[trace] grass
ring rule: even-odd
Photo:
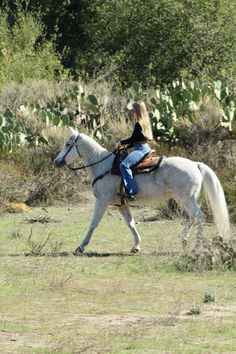
[[[177,270],[175,263],[181,259],[181,249],[179,236],[181,226],[178,219],[171,221],[157,220],[155,210],[147,208],[134,209],[140,233],[143,237],[142,253],[132,256],[129,252],[133,241],[129,231],[116,210],[110,209],[95,233],[84,257],[76,257],[71,253],[79,244],[87,229],[92,212],[92,205],[89,201],[85,205],[52,207],[46,209],[36,208],[25,214],[1,214],[0,237],[0,301],[1,305],[0,328],[1,353],[113,353],[232,353],[236,351],[236,291],[234,271],[218,269],[184,272]],[[38,254],[31,253],[33,241],[36,245],[45,244]],[[205,294],[214,294],[214,302],[204,303]],[[199,313],[186,314],[194,308],[199,308]],[[211,238],[212,226],[207,225],[207,233]]]

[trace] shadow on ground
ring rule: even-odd
[[[153,256],[171,256],[178,255],[178,253],[176,252],[162,252],[142,253],[134,254],[130,252],[106,252],[102,253],[98,252],[85,252],[80,254],[76,254],[73,252],[68,252],[64,251],[66,252],[59,252],[39,253],[41,254],[34,253],[12,254],[0,254],[0,258],[5,257],[23,257],[21,256],[30,257],[87,257],[89,258],[94,257],[98,258],[113,257],[133,257],[138,255]]]

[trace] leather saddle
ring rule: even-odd
[[[160,157],[156,156],[156,154],[155,150],[152,150],[146,154],[138,163],[131,167],[131,169],[134,175],[140,173],[149,173],[159,168],[161,165],[164,157],[162,156]],[[111,171],[111,173],[117,175],[121,175],[120,172],[119,166],[122,161],[128,156],[128,149],[126,148],[123,148],[119,149],[115,157],[113,165]]]

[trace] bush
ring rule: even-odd
[[[102,121],[105,139],[100,140],[101,145],[112,151],[116,141],[129,135],[131,127],[127,123],[127,100],[132,95],[132,99],[136,99],[135,93],[131,91],[118,93],[114,91],[112,84],[92,82],[87,85],[74,82],[65,81],[58,83],[45,80],[27,80],[25,84],[13,83],[6,84],[0,93],[0,113],[10,108],[14,112],[15,121],[27,129],[27,137],[45,135],[49,144],[42,145],[37,139],[30,142],[27,138],[26,146],[15,145],[13,153],[1,151],[1,162],[3,166],[8,165],[8,169],[2,168],[0,172],[0,179],[2,183],[0,196],[1,200],[18,202],[27,201],[31,204],[44,203],[52,203],[57,200],[65,200],[69,198],[71,202],[78,200],[80,193],[87,188],[88,180],[86,172],[80,173],[80,178],[74,177],[73,173],[65,169],[55,170],[53,164],[53,160],[63,145],[68,134],[67,129],[54,125],[51,120],[48,125],[42,118],[41,111],[34,111],[33,107],[38,103],[44,110],[49,112],[58,109],[58,115],[62,115],[64,110],[72,113],[72,123],[76,117],[75,110],[79,108],[86,113],[90,113],[91,104],[77,92],[83,91],[98,100],[99,104],[94,108],[99,109],[99,116]],[[214,104],[213,100],[205,100],[197,116],[189,121],[185,131],[187,139],[192,144],[187,147],[180,141],[171,142],[167,143],[163,140],[157,142],[153,141],[151,147],[157,150],[157,155],[174,156],[183,156],[192,160],[205,162],[217,173],[224,189],[233,221],[235,217],[234,207],[235,203],[235,161],[236,145],[234,139],[225,139],[225,135],[218,134],[219,120],[219,105]],[[78,127],[80,132],[93,133],[92,129],[85,122]],[[29,108],[27,115],[19,113],[19,107],[23,104]],[[145,101],[149,102],[153,91],[149,89],[144,97]],[[168,203],[173,213],[179,211],[175,204]],[[203,203],[203,209],[207,211],[206,205]],[[14,170],[8,170],[14,165]]]
[[[4,206],[10,202],[20,203],[25,202],[28,206],[51,205],[59,201],[73,203],[81,199],[84,192],[88,188],[89,178],[85,172],[81,172],[78,176],[67,169],[57,169],[54,165],[53,161],[59,150],[60,143],[54,139],[55,145],[50,146],[40,146],[28,148],[22,147],[12,153],[8,153],[1,156],[0,167],[0,204]]]
[[[235,45],[236,41],[235,22],[235,3],[229,0],[222,1],[204,0],[194,0],[190,1],[180,0],[164,1],[149,0],[145,1],[127,0],[118,0],[114,1],[106,0],[92,2],[87,0],[83,0],[87,11],[81,13],[81,20],[85,35],[84,44],[75,52],[77,56],[75,61],[79,72],[83,75],[83,72],[107,76],[117,81],[120,85],[128,87],[135,80],[141,80],[149,85],[156,82],[164,84],[180,76],[195,77],[199,76],[232,77],[235,73]],[[115,21],[110,20],[115,17]]]
[[[0,17],[0,85],[2,86],[3,84],[12,80],[20,83],[29,78],[40,79],[55,79],[55,77],[61,77],[66,74],[61,63],[59,55],[56,52],[53,41],[45,40],[44,35],[44,27],[35,13],[29,13],[18,7],[16,15],[16,20],[11,29],[8,20],[8,14],[6,10],[1,12]]]

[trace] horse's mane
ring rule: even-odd
[[[81,147],[83,144],[83,149],[85,149],[87,153],[88,152],[90,156],[93,155],[97,155],[102,156],[109,152],[108,151],[108,150],[104,148],[97,142],[91,137],[83,133],[81,133],[80,136],[80,141]]]

